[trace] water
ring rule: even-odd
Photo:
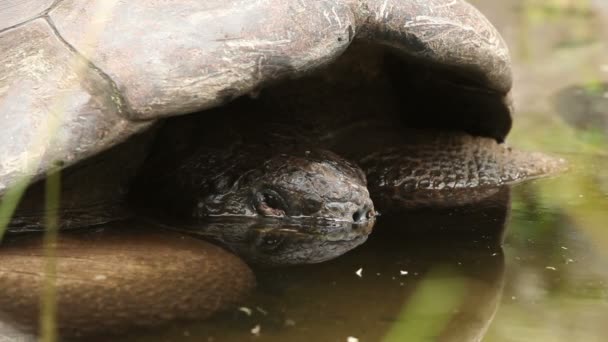
[[[608,164],[608,159],[595,156],[597,167],[576,169],[564,176],[515,187],[511,193],[506,189],[491,199],[468,207],[453,209],[414,211],[392,219],[381,220],[366,244],[335,260],[323,264],[257,271],[258,287],[253,296],[240,308],[203,323],[179,325],[152,335],[139,336],[139,340],[170,341],[177,339],[187,341],[347,341],[349,336],[364,341],[473,341],[481,338],[485,341],[603,341],[608,331],[605,323],[608,318],[608,261],[606,224],[608,216],[608,183],[590,183],[568,192],[563,189],[584,179],[590,181]]]
[[[364,245],[335,260],[321,264],[280,269],[263,269],[256,272],[258,287],[253,296],[241,308],[202,324],[176,326],[159,337],[156,333],[154,340],[173,340],[177,336],[186,340],[242,341],[246,340],[289,341],[345,341],[349,336],[364,341],[398,341],[405,337],[426,337],[438,334],[457,340],[467,340],[482,333],[490,322],[501,298],[505,272],[505,257],[500,246],[508,216],[509,190],[505,189],[494,197],[474,206],[441,210],[419,210],[395,217],[385,217]],[[146,336],[141,340],[147,340],[152,336]],[[256,326],[260,331],[256,337]]]

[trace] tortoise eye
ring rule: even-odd
[[[255,197],[255,203],[256,209],[258,213],[264,216],[278,216],[280,217],[285,216],[286,209],[286,205],[284,200],[279,194],[272,190],[267,190],[269,189],[258,192]]]

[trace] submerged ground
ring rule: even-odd
[[[603,341],[608,334],[608,241],[608,175],[608,124],[608,106],[595,110],[606,117],[585,119],[584,105],[578,114],[564,109],[554,94],[567,87],[577,86],[596,98],[608,97],[601,84],[608,79],[608,8],[603,1],[531,0],[490,1],[470,1],[480,8],[500,30],[512,50],[515,75],[515,126],[508,140],[511,145],[526,149],[541,150],[567,157],[572,169],[565,175],[517,186],[473,207],[445,210],[430,210],[405,213],[399,217],[383,217],[371,238],[365,245],[336,260],[324,264],[257,272],[259,286],[252,299],[241,308],[203,324],[179,325],[159,334],[139,336],[142,340],[243,341],[375,341],[436,340],[467,341],[481,338],[485,341]],[[567,116],[576,115],[595,124],[573,126]]]

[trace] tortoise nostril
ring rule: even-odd
[[[359,222],[372,218],[374,215],[374,211],[367,208],[362,208],[353,213],[352,218],[354,222]]]
[[[358,210],[353,214],[352,218],[354,222],[359,222],[362,218],[363,217],[362,210]]]

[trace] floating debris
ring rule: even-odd
[[[400,275],[404,276],[402,275],[408,275],[409,273],[408,271],[404,270],[400,270]]]
[[[557,269],[555,267],[551,266],[547,266],[546,269],[556,271]]]
[[[260,307],[256,306],[256,310],[265,316],[269,313],[268,312]]]
[[[566,250],[568,250],[568,248],[564,246],[561,246],[561,249]]]
[[[347,342],[359,342],[359,339],[355,337],[350,336],[348,337],[347,338]]]
[[[362,273],[363,269],[361,268],[359,269],[355,272],[358,277],[362,277]]]
[[[238,311],[240,311],[244,313],[248,316],[251,316],[252,314],[252,310],[250,308],[244,307],[240,307],[239,306]]]
[[[257,325],[253,328],[251,329],[251,333],[256,336],[259,336],[261,331],[261,327],[259,324]]]
[[[94,280],[99,281],[108,279],[107,278],[107,276],[105,275],[95,275],[94,278]]]

